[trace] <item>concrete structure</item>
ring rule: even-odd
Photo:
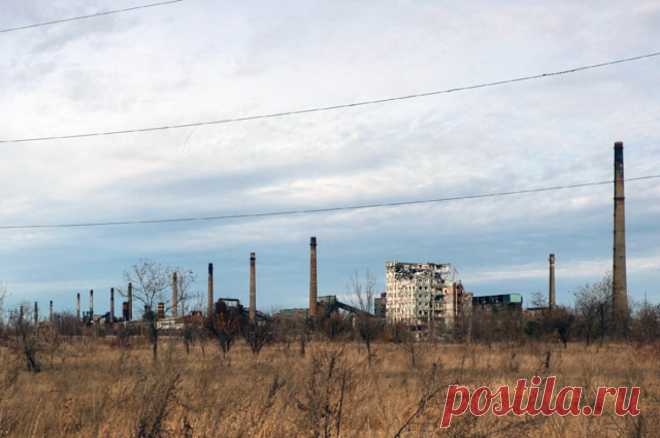
[[[384,318],[386,315],[387,297],[386,299],[387,295],[386,293],[382,293],[381,292],[380,297],[374,298],[374,316]]]
[[[34,311],[33,318],[34,316],[34,321],[35,327],[38,323],[39,319],[38,306],[38,302],[35,301],[34,304]]]
[[[78,322],[81,318],[81,300],[80,293],[77,293],[76,298],[76,315]]]
[[[507,294],[500,294],[494,295],[476,296],[472,298],[472,311],[483,310],[496,311],[506,309],[518,311],[522,311],[523,307],[523,298],[521,294],[515,293],[511,293]]]
[[[317,317],[318,288],[317,275],[317,244],[316,237],[310,237],[310,274],[309,297],[309,317]]]
[[[53,320],[53,302],[54,301],[50,300],[49,305],[49,321],[52,322]]]
[[[208,316],[212,316],[214,312],[214,288],[213,267],[213,263],[208,263],[208,278],[207,301],[207,312]]]
[[[178,315],[178,277],[176,272],[172,272],[172,290],[171,307],[171,311],[172,317],[176,318]]]
[[[93,297],[94,293],[93,289],[90,289],[89,294],[89,306],[90,306],[89,310],[90,320],[93,319],[94,312]]]
[[[133,287],[131,282],[129,282],[128,285],[127,297],[128,309],[128,321],[131,321],[133,318],[133,312],[132,314],[133,306]]]
[[[386,295],[387,299],[386,316],[388,322],[392,323],[401,322],[413,325],[430,325],[434,323],[441,323],[447,328],[455,328],[465,304],[469,305],[456,269],[450,264],[422,263],[402,263],[396,262],[386,262]]]
[[[549,280],[548,305],[550,309],[554,308],[556,304],[555,289],[555,255],[550,253],[549,258]]]
[[[628,316],[627,278],[626,267],[625,217],[624,169],[623,142],[616,142],[614,145],[614,202],[613,235],[613,288],[612,299],[613,319],[615,331],[620,332],[627,328]]]
[[[256,255],[253,251],[250,255],[250,263],[249,286],[249,320],[254,322],[256,317]]]

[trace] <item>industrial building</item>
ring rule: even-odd
[[[515,293],[510,293],[508,294],[503,294],[479,296],[472,298],[472,309],[476,311],[477,310],[496,311],[508,309],[509,310],[522,311],[523,307],[523,298],[521,294]]]
[[[471,304],[470,299],[471,295],[465,292],[460,280],[456,269],[450,264],[422,263],[406,263],[394,261],[385,263],[386,273],[386,318],[389,323],[403,323],[422,327],[436,323],[450,329],[455,327],[466,306]]]

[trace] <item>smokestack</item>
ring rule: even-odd
[[[213,314],[214,300],[214,290],[213,267],[213,263],[208,263],[208,286],[207,309],[208,315],[210,318]]]
[[[132,319],[133,299],[133,289],[132,284],[130,281],[128,284],[128,289],[127,293],[128,297],[127,296],[128,302],[128,320],[131,321]]]
[[[111,288],[110,293],[110,322],[114,324],[115,318],[115,305],[114,292],[114,288]]]
[[[249,317],[250,321],[255,321],[256,313],[256,256],[253,251],[250,255],[250,265],[249,288]]]
[[[165,317],[165,303],[161,302],[159,302],[157,306],[157,319],[164,319]]]
[[[613,294],[612,298],[614,327],[618,331],[627,328],[628,310],[626,264],[625,231],[625,209],[624,176],[623,142],[616,142],[614,145],[614,208],[613,265]]]
[[[50,300],[49,305],[49,321],[52,322],[53,322],[53,302],[54,301]]]
[[[549,258],[549,292],[548,297],[549,299],[548,306],[550,309],[554,308],[556,303],[555,301],[556,297],[555,292],[556,294],[555,287],[555,255],[550,253]]]
[[[172,276],[172,304],[172,315],[175,319],[178,315],[177,316],[178,307],[178,284],[177,273],[173,271]]]
[[[38,313],[38,302],[35,301],[34,304],[34,321],[35,327],[38,323],[38,318],[39,320]]]
[[[76,313],[77,319],[79,322],[81,314],[80,313],[81,306],[80,305],[81,302],[80,293],[77,293],[76,300]]]
[[[90,320],[93,320],[94,311],[93,304],[93,289],[90,289],[89,294],[90,315]]]
[[[309,317],[317,317],[317,300],[318,294],[317,271],[317,244],[316,237],[310,237],[310,275],[309,298]]]

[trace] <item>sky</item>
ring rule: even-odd
[[[276,2],[188,0],[172,5],[0,34],[0,140],[169,125],[330,105],[437,90],[571,68],[660,50],[660,3],[655,2],[485,1]],[[600,69],[496,87],[333,111],[221,125],[79,139],[0,144],[0,225],[45,224],[217,215],[468,195],[612,179],[614,141],[624,141],[626,178],[660,173],[660,57]],[[7,304],[53,300],[56,310],[73,310],[75,293],[95,289],[95,310],[107,308],[110,287],[124,285],[124,272],[141,259],[191,269],[197,274],[196,290],[205,292],[207,262],[214,262],[216,295],[247,300],[249,252],[257,253],[257,306],[264,310],[307,305],[309,236],[318,238],[319,294],[345,294],[352,273],[371,271],[383,291],[385,261],[453,263],[466,289],[478,295],[517,292],[529,303],[534,292],[547,293],[547,254],[557,254],[557,302],[570,305],[579,286],[600,280],[612,266],[612,185],[562,191],[391,208],[227,221],[66,229],[0,230],[0,281],[10,293]],[[629,296],[634,301],[660,302],[660,179],[626,183],[626,210]],[[0,29],[143,4],[139,0],[4,0],[0,6]]]

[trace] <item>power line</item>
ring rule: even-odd
[[[589,182],[510,191],[496,192],[448,197],[364,204],[310,209],[296,209],[276,211],[208,216],[137,220],[94,222],[52,224],[14,225],[0,225],[0,230],[74,228],[79,228],[155,224],[193,222],[212,221],[283,216],[301,215],[369,209],[404,206],[417,205],[463,200],[490,198],[506,196],[563,190],[611,184],[612,180]],[[656,179],[660,178],[660,174],[624,179],[628,182]]]
[[[0,29],[0,33],[5,33],[22,30],[57,24],[93,18],[115,14],[134,11],[154,7],[168,5],[185,1],[183,0],[171,0],[159,2],[120,9],[99,12],[87,15],[78,16],[67,18],[54,20],[46,22],[32,24],[15,27],[12,28]]]
[[[359,101],[351,103],[264,114],[237,117],[164,126],[128,129],[122,130],[73,134],[0,140],[0,144],[5,143],[37,142],[39,141],[60,140],[137,133],[141,133],[165,130],[234,123],[262,119],[277,118],[295,115],[328,111],[418,98],[496,86],[562,75],[624,63],[660,56],[660,51],[632,57],[618,59],[596,64],[586,65],[563,70],[502,80],[446,89],[393,97],[371,100]]]

